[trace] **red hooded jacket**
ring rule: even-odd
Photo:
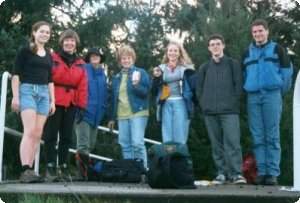
[[[85,109],[87,102],[87,75],[85,70],[83,66],[85,62],[81,59],[76,59],[73,64],[69,67],[57,53],[52,53],[53,64],[52,71],[52,79],[54,83],[55,89],[55,104],[61,106],[68,107],[72,104],[75,106]]]

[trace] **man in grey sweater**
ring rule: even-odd
[[[197,77],[196,88],[197,97],[204,115],[205,124],[207,129],[212,148],[212,153],[217,171],[217,177],[211,182],[214,184],[223,184],[229,181],[235,184],[244,184],[246,181],[241,172],[242,160],[242,156],[240,142],[240,123],[239,125],[240,98],[242,91],[242,71],[240,66],[236,61],[231,58],[226,56],[223,51],[225,47],[224,39],[222,35],[214,34],[209,37],[208,44],[208,49],[212,56],[210,60],[202,65],[199,69]]]

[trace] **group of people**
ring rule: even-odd
[[[249,128],[252,136],[254,153],[257,165],[257,175],[255,183],[265,185],[275,185],[280,172],[280,135],[279,130],[283,96],[291,86],[292,65],[285,49],[275,42],[269,40],[269,29],[266,21],[259,19],[252,22],[251,31],[254,40],[243,55],[241,63],[224,54],[225,40],[221,34],[212,34],[208,40],[208,49],[212,57],[196,71],[190,58],[181,44],[171,41],[167,46],[162,60],[162,64],[154,68],[151,74],[135,65],[136,53],[130,45],[124,45],[117,50],[117,59],[122,69],[112,77],[111,88],[107,84],[107,78],[101,65],[105,59],[103,53],[94,48],[89,49],[84,62],[75,51],[80,41],[76,31],[66,30],[60,36],[59,41],[60,49],[52,54],[44,47],[50,38],[51,26],[46,22],[38,22],[33,25],[30,44],[20,50],[17,56],[12,82],[13,95],[12,104],[13,110],[21,112],[24,133],[20,146],[20,157],[23,171],[20,178],[21,182],[35,182],[41,179],[32,169],[35,153],[43,134],[46,163],[47,163],[45,180],[54,181],[60,176],[68,176],[68,150],[71,143],[73,130],[77,138],[77,151],[76,158],[81,176],[87,178],[86,170],[89,160],[89,152],[95,145],[97,127],[103,118],[105,112],[109,111],[109,128],[114,129],[117,120],[119,134],[118,141],[121,146],[123,159],[140,159],[147,170],[147,153],[144,141],[144,136],[149,114],[149,100],[150,94],[155,96],[157,120],[161,122],[162,141],[187,144],[190,122],[195,111],[194,106],[196,102],[200,105],[212,148],[212,155],[217,171],[213,183],[222,184],[229,182],[240,184],[247,183],[241,172],[242,158],[239,117],[241,97],[244,89],[247,95],[247,105]],[[59,132],[58,149],[55,149]],[[108,89],[110,89],[110,101],[108,101]],[[111,107],[108,111],[108,103]]]

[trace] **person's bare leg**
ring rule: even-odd
[[[22,166],[28,165],[28,166],[32,167],[32,159],[31,157],[34,152],[34,146],[35,141],[34,134],[36,122],[36,115],[37,117],[35,110],[31,109],[27,109],[21,112],[21,117],[23,125],[23,136],[20,145],[20,149],[19,154],[20,152],[20,158]]]

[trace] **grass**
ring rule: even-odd
[[[15,196],[10,196],[2,197],[2,201],[6,203],[14,202],[19,203],[132,203],[131,201],[127,200],[116,200],[106,199],[108,200],[93,197],[89,198],[86,196],[82,195],[75,197],[76,196],[69,197],[71,196],[66,196],[48,195],[25,194],[17,197]]]

